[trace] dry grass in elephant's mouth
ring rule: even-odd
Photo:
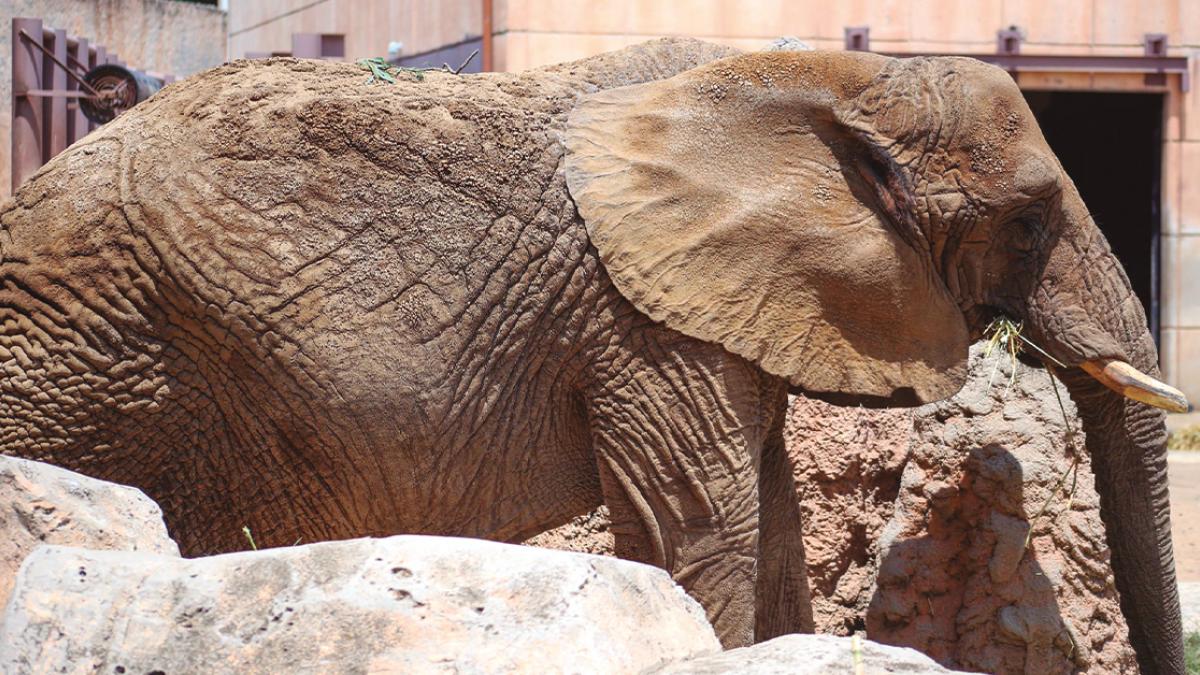
[[[1059,391],[1057,373],[1055,367],[1066,368],[1064,364],[1052,356],[1023,334],[1023,324],[1012,320],[1004,316],[999,316],[991,321],[984,334],[987,338],[987,345],[985,351],[985,359],[990,358],[994,350],[999,349],[1009,356],[1010,364],[1009,389],[1015,383],[1019,366],[1019,356],[1027,346],[1036,353],[1048,372],[1059,407],[1062,414],[1067,434],[1068,446],[1075,437]],[[992,373],[989,379],[989,390],[993,382],[1001,360],[997,359],[994,363]]]
[[[1031,348],[1043,363],[1050,380],[1062,415],[1065,432],[1064,439],[1065,448],[1072,457],[1072,463],[1060,477],[1044,503],[1030,520],[1023,548],[1029,548],[1036,526],[1050,506],[1060,494],[1066,498],[1066,510],[1070,510],[1077,485],[1079,460],[1075,447],[1076,431],[1072,426],[1059,389],[1055,366],[1066,368],[1061,362],[1023,335],[1023,324],[1002,315],[992,320],[985,330],[987,341],[984,358],[989,358],[995,350],[999,349],[1009,357],[1011,373],[1004,397],[1015,382],[1020,362],[1018,358],[1026,346]],[[989,381],[989,390],[1001,360],[996,359]],[[1070,477],[1070,488],[1066,487]]]
[[[1006,316],[998,316],[991,321],[983,333],[987,338],[987,345],[985,351],[985,358],[989,358],[995,349],[1000,349],[1009,356],[1011,368],[1009,387],[1015,382],[1018,368],[1018,356],[1027,347],[1033,350],[1046,366],[1052,377],[1052,381],[1056,381],[1053,365],[1065,369],[1064,364],[1052,356],[1023,334],[1023,323],[1014,321]],[[993,368],[992,376],[989,380],[989,388],[998,368],[999,360],[997,360]],[[1056,383],[1054,392],[1058,395]],[[1062,408],[1061,397],[1059,403]],[[1065,420],[1065,408],[1063,412]]]

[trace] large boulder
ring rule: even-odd
[[[914,417],[914,434],[894,513],[881,535],[878,586],[867,615],[868,634],[878,641],[916,647],[942,662],[966,669],[1000,673],[1135,672],[1136,664],[1116,590],[1090,462],[1073,403],[1047,370],[1019,365],[1013,378],[1011,360],[999,354],[985,360],[978,345],[972,352],[972,375],[962,391],[950,400],[918,409]]]
[[[195,672],[639,672],[721,650],[703,611],[660,569],[621,560],[465,539],[399,535],[385,539],[360,539],[186,560],[143,553],[93,551],[54,546],[40,548],[24,563],[0,629],[0,672],[102,672],[106,673]]]
[[[791,426],[806,428],[807,440],[793,436],[789,450],[800,472],[799,484],[805,517],[805,543],[816,616],[827,616],[826,630],[840,630],[857,608],[872,640],[915,648],[952,667],[996,673],[1134,672],[1136,667],[1115,587],[1089,459],[1079,435],[1068,441],[1066,422],[1078,433],[1076,411],[1060,383],[1061,407],[1048,371],[1019,364],[1013,379],[1011,359],[1000,353],[986,359],[981,345],[972,348],[970,380],[954,398],[908,411],[846,411],[803,400],[793,408]],[[838,447],[847,418],[862,435]]]
[[[138,489],[105,482],[43,463],[0,455],[0,609],[8,598],[19,566],[38,545],[53,544],[98,549],[137,551],[174,556],[180,555],[177,547],[167,534],[160,508]]]
[[[824,675],[832,673],[901,673],[911,675],[928,675],[954,673],[913,649],[883,645],[866,640],[828,635],[795,635],[783,636],[756,645],[671,664],[655,671],[655,675]]]
[[[877,568],[880,536],[894,509],[902,471],[907,460],[913,425],[912,409],[870,409],[837,407],[801,396],[793,399],[784,432],[802,514],[805,557],[815,631],[845,636],[864,629],[865,614],[872,595]]]

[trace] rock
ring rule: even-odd
[[[1021,364],[1010,389],[1010,361],[1000,354],[986,360],[978,344],[971,352],[971,376],[961,392],[949,400],[914,409],[909,430],[891,442],[907,449],[895,503],[880,536],[876,579],[866,616],[867,633],[874,641],[917,648],[946,666],[996,673],[1136,672],[1136,665],[1115,587],[1089,459],[1080,437],[1068,446],[1064,417],[1047,371]],[[1058,384],[1073,430],[1080,428],[1072,402]],[[874,500],[876,491],[863,488],[862,500]]]
[[[93,551],[55,546],[39,548],[23,565],[0,631],[0,672],[294,672],[639,672],[721,650],[702,609],[658,568],[614,559],[468,539],[418,536],[322,543],[187,560],[143,553]]]
[[[174,556],[179,556],[178,547],[168,536],[159,507],[139,490],[98,480],[43,463],[0,455],[0,609],[5,605],[21,562],[39,545],[54,544],[99,549],[138,551]]]
[[[797,37],[793,36],[782,36],[773,40],[764,47],[761,51],[813,51],[814,47]]]
[[[1013,578],[1027,550],[1026,543],[1030,528],[1030,524],[1026,520],[1010,517],[994,510],[991,514],[990,527],[996,538],[989,564],[989,572],[991,580],[994,584],[1002,584]]]
[[[614,555],[615,539],[609,528],[610,524],[607,507],[602,506],[592,512],[576,517],[566,524],[535,536],[525,541],[526,545],[559,550],[610,556]]]
[[[655,675],[716,675],[720,674],[755,675],[824,675],[830,673],[854,673],[856,664],[861,666],[860,672],[869,673],[942,674],[955,672],[942,667],[928,657],[912,649],[882,645],[871,641],[827,635],[796,635],[783,636],[756,645],[668,665],[655,672]]]
[[[863,628],[863,618],[873,590],[880,534],[892,513],[907,452],[907,438],[912,432],[911,410],[874,410],[838,407],[805,397],[794,398],[784,431],[801,507],[805,556],[813,607],[815,632],[846,635]],[[930,489],[950,489],[948,485]]]

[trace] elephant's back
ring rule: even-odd
[[[482,310],[566,235],[574,215],[558,170],[563,150],[556,136],[564,115],[578,95],[562,78],[397,73],[395,83],[368,83],[369,72],[352,64],[277,59],[236,62],[184,82],[122,118],[111,132],[126,137],[122,179],[131,220],[177,267],[173,274],[210,305],[230,310],[289,339],[330,370],[359,371],[366,360],[430,365],[427,372],[409,372],[414,388],[442,375],[441,363],[463,348],[460,333],[483,320]]]
[[[172,282],[198,297],[208,315],[231,309],[253,326],[319,342],[344,333],[363,343],[387,346],[386,355],[428,361],[460,347],[455,331],[480,329],[484,318],[477,309],[496,305],[533,268],[566,279],[588,245],[562,176],[562,131],[567,113],[587,91],[668,76],[728,53],[729,49],[692,40],[663,40],[526,74],[453,75],[445,72],[395,72],[396,83],[369,82],[369,72],[356,64],[290,59],[240,60],[173,84],[53,161],[46,174],[61,174],[64,164],[78,168],[64,179],[75,186],[86,176],[86,197],[116,215],[90,239],[109,237],[108,229],[127,229],[150,242]],[[64,219],[47,229],[45,219],[34,217],[47,239],[78,240],[79,232]],[[546,279],[528,281],[550,294]]]
[[[22,206],[4,215],[18,255],[27,247],[63,249],[63,257],[81,258],[122,237],[150,251],[138,256],[160,292],[187,299],[192,307],[169,307],[169,313],[191,313],[218,335],[237,335],[288,364],[311,364],[312,379],[356,377],[380,380],[362,363],[405,364],[404,374],[390,373],[389,383],[402,390],[426,390],[455,373],[469,372],[457,387],[479,386],[462,362],[485,348],[496,354],[495,336],[524,334],[567,313],[591,276],[599,273],[563,179],[561,134],[568,110],[588,91],[671,75],[729,51],[694,41],[667,40],[526,74],[397,74],[395,83],[368,83],[369,72],[354,64],[286,59],[237,61],[174,84],[54,159],[17,197]],[[74,199],[74,212],[61,207],[64,199]]]

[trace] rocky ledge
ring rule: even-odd
[[[660,569],[612,558],[458,538],[415,536],[349,540],[183,560],[167,535],[157,506],[136,489],[113,485],[34,462],[0,457],[0,591],[12,591],[0,620],[0,672],[13,675],[37,672],[165,673],[190,672],[420,672],[775,673],[863,672],[950,673],[919,652],[843,637],[792,634],[745,649],[723,651],[701,608]]]

